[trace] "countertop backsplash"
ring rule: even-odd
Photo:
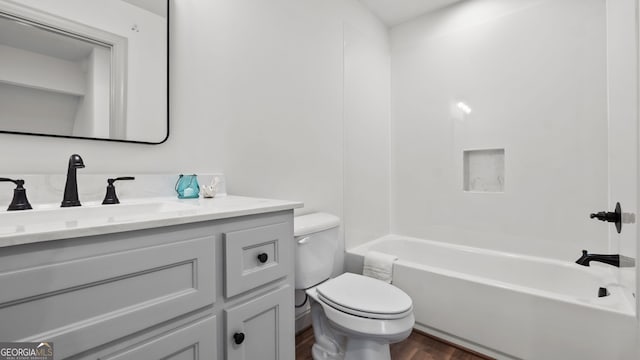
[[[176,196],[175,185],[179,174],[133,174],[129,173],[115,174],[82,174],[80,169],[77,176],[79,198],[81,202],[101,202],[105,196],[108,178],[114,178],[124,176],[135,176],[135,181],[119,181],[115,183],[117,194],[121,202],[125,202],[129,199],[134,199],[154,197],[169,197]],[[60,203],[62,201],[66,179],[66,174],[42,174],[20,175],[11,174],[5,177],[25,180],[25,187],[29,201],[35,209],[39,205]],[[217,196],[226,196],[226,183],[224,174],[198,174],[198,181],[201,187],[210,184],[215,176],[219,178]],[[8,182],[0,184],[0,211],[6,210],[13,198],[14,184]]]

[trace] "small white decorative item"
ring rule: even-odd
[[[218,185],[219,181],[220,181],[218,177],[214,177],[210,185],[206,185],[201,187],[202,196],[205,198],[214,198],[217,192]]]

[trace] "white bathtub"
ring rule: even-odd
[[[363,257],[369,249],[395,255],[400,258],[394,265],[393,284],[407,292],[414,300],[416,328],[500,359],[570,360],[574,359],[623,360],[635,359],[635,347],[636,320],[631,294],[616,284],[614,268],[603,266],[583,267],[570,261],[564,262],[411,238],[390,235],[347,251],[347,271],[361,272]],[[606,287],[611,294],[606,297],[598,298],[598,287]]]

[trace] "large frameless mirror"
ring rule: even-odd
[[[168,0],[0,0],[0,110],[0,132],[5,133],[160,144],[168,138],[168,41],[169,9]]]

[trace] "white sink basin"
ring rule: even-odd
[[[164,201],[157,202],[107,205],[95,205],[67,208],[45,208],[32,210],[5,212],[0,212],[0,227],[25,227],[56,223],[64,223],[71,227],[75,223],[77,224],[91,222],[116,222],[131,220],[142,220],[145,218],[154,218],[161,214],[176,213],[187,211],[195,211],[197,206],[178,202]]]

